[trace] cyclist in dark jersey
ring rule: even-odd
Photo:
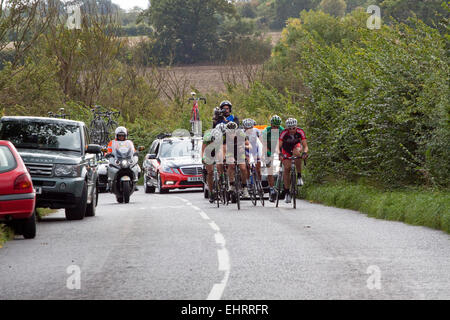
[[[297,120],[293,118],[286,119],[286,129],[281,133],[279,143],[281,156],[283,160],[284,176],[283,175],[285,199],[286,203],[291,203],[291,197],[289,189],[290,183],[291,160],[287,160],[283,158],[294,156],[303,158],[300,159],[296,159],[295,164],[297,171],[297,185],[302,186],[303,182],[301,175],[302,165],[302,159],[307,159],[309,150],[308,147],[305,132],[297,126]]]
[[[228,122],[227,127],[226,139],[224,142],[225,153],[226,157],[226,161],[228,165],[228,176],[230,184],[229,192],[235,192],[235,161],[240,168],[241,172],[241,179],[243,194],[243,198],[249,197],[247,186],[247,170],[245,161],[246,157],[246,149],[251,149],[248,137],[242,129],[239,129],[237,124],[233,122]],[[227,142],[228,139],[232,139],[231,141]]]
[[[280,136],[284,129],[281,125],[283,120],[277,115],[273,115],[270,121],[270,126],[266,127],[262,134],[262,140],[263,146],[267,147],[267,153],[265,159],[265,164],[268,171],[269,195],[269,201],[274,203],[275,199],[274,180],[272,163],[273,165],[272,144],[275,146],[273,150],[277,150],[278,145]],[[275,136],[272,136],[272,132]]]
[[[220,175],[224,172],[222,158],[223,160],[222,149],[222,144],[219,142],[220,146],[218,149],[219,151],[216,157],[216,149],[217,147],[213,145],[215,141],[219,141],[223,136],[223,132],[220,127],[210,130],[206,131],[203,137],[202,154],[202,161],[205,167],[206,171],[206,181],[208,186],[209,198],[210,203],[214,203],[216,195],[214,194],[213,183],[214,163],[216,163],[217,169]],[[211,151],[209,146],[213,147],[215,149]]]

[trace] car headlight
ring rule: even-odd
[[[56,164],[54,172],[55,172],[55,176],[60,177],[77,177],[79,174],[79,166],[77,165],[64,165]]]
[[[172,169],[171,168],[167,166],[163,166],[162,171],[166,173],[173,173]]]

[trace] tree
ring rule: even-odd
[[[167,63],[191,63],[208,60],[210,51],[214,48],[219,41],[217,31],[219,25],[226,16],[232,16],[236,14],[234,5],[225,0],[152,0],[150,8],[143,13],[155,30],[154,35],[158,56],[164,57]]]
[[[346,11],[346,7],[347,5],[345,1],[343,0],[322,0],[319,6],[319,9],[326,13],[339,17],[344,15]]]
[[[435,13],[438,13],[444,16],[448,16],[448,12],[442,7],[443,0],[429,0],[425,1],[407,0],[385,0],[381,2],[381,7],[383,11],[383,16],[391,17],[402,22],[406,21],[408,17],[416,16],[423,21],[429,25],[433,26],[437,22],[439,18]]]
[[[276,14],[275,19],[272,24],[271,27],[275,29],[281,29],[285,27],[288,19],[294,17],[298,17],[301,11],[306,10],[314,9],[317,5],[317,0],[274,0],[274,7]]]

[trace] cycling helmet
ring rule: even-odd
[[[217,125],[216,128],[216,129],[220,130],[223,135],[225,133],[227,128],[225,123],[221,123]]]
[[[290,118],[286,120],[286,128],[296,128],[298,123],[296,119],[294,118]]]
[[[124,134],[125,136],[125,140],[127,137],[127,129],[125,127],[121,126],[121,127],[116,128],[115,133],[116,139],[118,139],[118,135],[120,134]]]
[[[232,111],[232,105],[230,101],[226,100],[225,100],[221,102],[219,107],[221,110],[224,106],[228,105],[230,109],[230,114]]]
[[[244,129],[250,129],[254,127],[255,123],[256,122],[252,119],[248,119],[248,118],[243,120],[243,125]]]
[[[215,139],[213,140],[218,140],[222,138],[223,134],[221,130],[216,128],[212,130],[211,131],[211,136]]]
[[[231,121],[227,123],[226,128],[229,130],[236,130],[238,127],[237,123],[236,123],[232,121]]]
[[[273,126],[280,126],[282,122],[281,116],[280,118],[278,115],[274,115],[274,117],[273,115],[270,121],[272,127]]]

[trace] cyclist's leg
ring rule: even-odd
[[[301,144],[297,144],[293,151],[293,155],[296,157],[301,157],[302,152],[302,148]],[[302,167],[302,159],[296,159],[295,162],[296,168],[298,173],[301,173]]]
[[[212,165],[206,165],[207,175],[207,181],[209,193],[211,193],[213,190],[213,184],[214,166]]]
[[[297,184],[301,186],[302,184],[303,186],[303,182],[301,174],[302,170],[302,164],[303,160],[300,158],[295,160],[295,164],[297,172]],[[302,148],[301,144],[298,144],[295,148],[293,152],[294,156],[299,157],[301,157],[302,152]]]
[[[284,166],[283,177],[284,187],[285,191],[289,190],[290,182],[291,161],[292,160],[288,160],[284,159],[283,161],[282,159],[283,168]],[[287,152],[283,149],[283,155],[286,157],[292,157],[292,154],[291,154]]]

